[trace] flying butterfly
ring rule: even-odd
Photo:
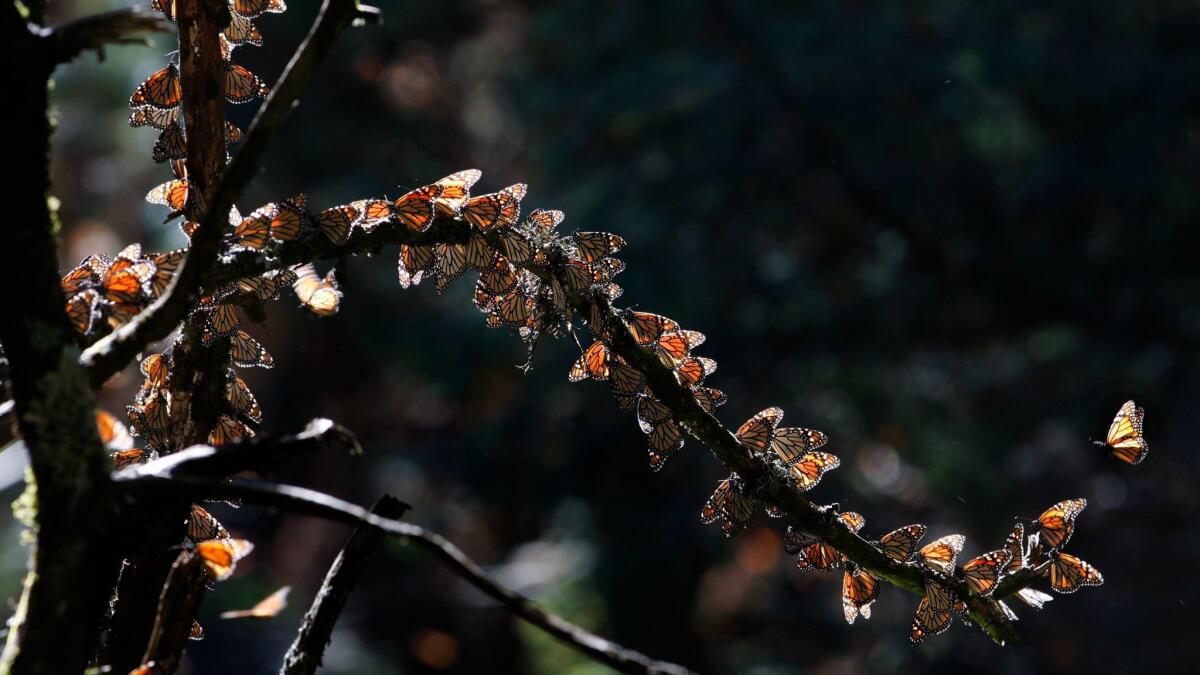
[[[737,440],[753,454],[763,453],[771,443],[774,432],[784,415],[783,409],[777,407],[770,407],[757,413],[734,432]]]
[[[707,525],[722,519],[722,527],[727,537],[736,531],[749,525],[753,516],[754,501],[742,493],[744,488],[739,477],[734,474],[719,482],[717,487],[707,501],[701,513],[701,522]]]
[[[1144,409],[1137,407],[1133,400],[1129,400],[1123,404],[1117,413],[1111,425],[1104,442],[1095,444],[1108,447],[1112,455],[1121,461],[1131,465],[1136,465],[1145,459],[1149,451],[1149,446],[1143,435],[1143,425]]]
[[[225,611],[220,614],[220,618],[227,619],[247,618],[268,619],[276,616],[287,607],[287,598],[291,590],[291,586],[284,586],[257,603],[249,609]]]
[[[980,596],[989,596],[999,582],[1000,578],[1010,559],[1011,553],[1005,549],[1000,549],[983,554],[969,561],[962,566],[963,577],[971,592]]]
[[[919,603],[910,632],[910,639],[913,644],[919,644],[927,637],[940,634],[950,627],[954,614],[963,614],[966,610],[965,603],[955,597],[953,593],[935,580],[927,579],[925,586],[925,595]]]
[[[595,341],[573,364],[568,374],[569,381],[574,382],[589,378],[601,381],[608,380],[610,375],[610,353],[608,347],[600,341]]]
[[[129,99],[129,107],[135,109],[147,106],[161,110],[167,110],[177,108],[181,102],[182,92],[178,68],[175,64],[171,63],[164,68],[154,73],[141,84],[137,88]]]
[[[265,98],[270,92],[270,87],[250,71],[242,66],[227,62],[224,66],[223,87],[225,98],[228,102],[236,104],[245,103],[260,98]]]
[[[907,562],[912,556],[916,549],[917,545],[927,532],[926,526],[921,524],[912,524],[897,529],[882,536],[875,544],[876,548],[892,559],[902,562]]]
[[[215,581],[224,581],[232,575],[237,563],[255,549],[253,543],[240,539],[225,538],[202,541],[195,544],[195,552],[203,561],[206,569]]]
[[[1086,508],[1087,503],[1085,499],[1071,499],[1059,502],[1042,513],[1037,519],[1036,524],[1039,541],[1050,550],[1058,550],[1068,542],[1074,530],[1076,517]]]
[[[332,316],[339,311],[342,294],[338,288],[334,269],[330,269],[324,278],[319,277],[314,267],[310,262],[294,268],[297,278],[292,284],[294,292],[302,304],[312,313],[322,317]]]
[[[1051,554],[1051,561],[1044,574],[1049,578],[1051,589],[1061,594],[1073,593],[1083,586],[1097,586],[1103,584],[1103,577],[1099,571],[1090,564],[1075,556],[1058,551]]]
[[[484,231],[494,228],[505,228],[517,222],[520,211],[520,203],[526,194],[527,188],[526,184],[514,184],[498,192],[479,196],[469,199],[461,210],[461,215],[467,222]]]
[[[127,428],[113,415],[103,410],[97,409],[95,415],[96,424],[101,441],[109,451],[127,451],[133,448],[134,441]]]
[[[965,537],[959,533],[942,537],[921,548],[918,553],[919,561],[933,571],[946,575],[953,574],[957,556],[961,551],[965,542]]]
[[[853,624],[859,616],[869,620],[871,613],[871,605],[878,597],[880,586],[879,581],[867,571],[855,568],[846,570],[843,575],[843,584],[842,601],[844,617],[849,624]]]

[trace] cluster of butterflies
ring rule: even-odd
[[[133,110],[129,122],[132,127],[149,126],[161,131],[153,150],[153,159],[157,162],[171,161],[174,179],[157,187],[147,195],[148,202],[170,206],[174,212],[182,212],[189,198],[189,185],[186,169],[186,132],[181,114],[182,90],[179,66],[173,59],[167,66],[153,73],[135,89],[129,100],[129,106]],[[223,63],[222,90],[225,99],[230,103],[241,104],[264,98],[270,91],[270,87],[248,69],[232,62],[234,49],[241,46],[261,46],[263,42],[261,33],[252,20],[265,13],[281,13],[287,9],[283,0],[229,0],[231,23],[218,35]],[[177,0],[151,0],[151,6],[172,21],[176,20]],[[233,123],[225,122],[226,146],[238,143],[243,135]]]

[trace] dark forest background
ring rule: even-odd
[[[906,641],[916,597],[885,587],[871,620],[848,627],[840,615],[840,576],[794,573],[775,524],[765,520],[730,541],[697,517],[722,468],[693,441],[657,475],[647,469],[643,437],[600,385],[565,380],[576,349],[569,341],[543,342],[527,376],[519,338],[485,328],[462,281],[440,298],[429,284],[405,292],[395,284],[395,252],[347,261],[342,313],[321,321],[286,301],[272,306],[268,325],[252,328],[280,365],[246,377],[266,411],[266,431],[291,431],[320,415],[354,428],[369,452],[361,459],[330,453],[289,466],[280,476],[366,505],[386,491],[414,504],[410,519],[443,532],[517,588],[612,639],[708,673],[1167,672],[1196,657],[1200,416],[1200,277],[1196,273],[1200,192],[1200,3],[1179,1],[957,2],[382,2],[386,24],[346,34],[286,125],[241,210],[305,190],[322,206],[407,190],[468,166],[483,169],[482,192],[528,181],[527,206],[566,210],[565,229],[612,230],[627,238],[624,303],[665,314],[709,335],[701,352],[721,363],[711,382],[731,396],[719,416],[732,427],[768,404],[784,407],[787,422],[825,429],[844,463],[811,496],[864,514],[874,536],[910,521],[968,535],[967,555],[998,547],[1016,515],[1033,516],[1063,497],[1090,500],[1070,549],[1103,570],[1106,585],[1055,599],[1042,613],[1017,605],[1024,642],[1003,650],[961,626],[917,649]],[[327,673],[592,673],[598,668],[492,606],[418,553],[393,544],[372,565],[342,620],[327,658]],[[128,93],[175,49],[167,36],[150,49],[118,48],[59,70],[53,97],[59,113],[53,171],[62,207],[64,265],[141,240],[153,251],[181,246],[183,236],[141,197],[170,173],[149,159],[155,133],[126,126]],[[189,649],[187,673],[272,673],[346,530],[317,520],[214,506],[216,515],[260,547],[203,605],[208,638]],[[273,83],[313,18],[317,0],[290,0],[287,14],[262,17],[265,47],[239,49],[235,59]],[[1146,407],[1150,459],[1130,470],[1090,446],[1129,397]],[[0,512],[0,596],[15,602],[26,553],[7,507]],[[292,608],[270,622],[219,621],[219,611],[248,606],[283,583],[294,585]],[[131,371],[105,389],[104,406],[120,413],[138,382]],[[54,2],[59,20],[122,3]],[[0,456],[8,482],[20,477],[11,452]],[[254,111],[243,105],[233,117],[245,128]]]

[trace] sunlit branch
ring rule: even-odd
[[[680,666],[655,660],[593,634],[545,610],[527,598],[503,586],[445,538],[418,526],[379,516],[359,506],[326,494],[305,488],[243,478],[233,478],[225,481],[172,474],[159,460],[114,474],[118,486],[142,494],[190,494],[195,498],[237,498],[244,502],[278,507],[290,511],[356,525],[366,525],[425,549],[457,575],[505,607],[508,611],[595,660],[623,673],[659,673],[684,674],[692,672]]]

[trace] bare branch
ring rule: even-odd
[[[363,568],[376,551],[384,535],[382,531],[360,524],[353,532],[334,562],[303,621],[296,638],[284,658],[280,675],[312,675],[321,664],[326,646],[330,643],[333,629],[351,593],[357,585]],[[371,510],[374,515],[395,520],[402,516],[408,507],[390,495],[386,495],[378,500]]]
[[[129,468],[113,476],[118,485],[140,493],[179,494],[186,491],[196,498],[238,498],[245,502],[274,506],[296,512],[356,525],[365,525],[410,542],[426,550],[460,577],[498,602],[512,613],[597,661],[624,673],[661,673],[684,674],[692,672],[675,664],[657,661],[593,634],[543,609],[527,598],[501,585],[448,540],[418,526],[378,516],[358,506],[332,496],[305,488],[237,477],[224,482],[174,474],[158,460],[141,466]]]
[[[193,622],[206,591],[203,560],[190,551],[181,551],[172,565],[161,593],[153,629],[142,660],[142,664],[153,664],[155,672],[170,673],[175,672],[190,635]]]
[[[36,34],[44,40],[44,44],[53,63],[67,63],[86,50],[94,50],[100,59],[104,59],[104,48],[108,45],[140,44],[149,46],[149,34],[169,32],[171,26],[161,15],[149,13],[146,8],[133,7],[96,14],[55,26],[37,29]]]
[[[89,369],[93,386],[98,386],[129,363],[134,356],[152,343],[167,336],[185,316],[198,297],[206,276],[216,261],[229,210],[257,171],[269,144],[341,32],[351,25],[358,12],[355,0],[325,0],[313,27],[289,63],[276,87],[256,115],[238,152],[224,172],[213,194],[206,199],[206,209],[193,236],[189,252],[163,295],[128,323],[94,344],[83,353],[81,360]]]

